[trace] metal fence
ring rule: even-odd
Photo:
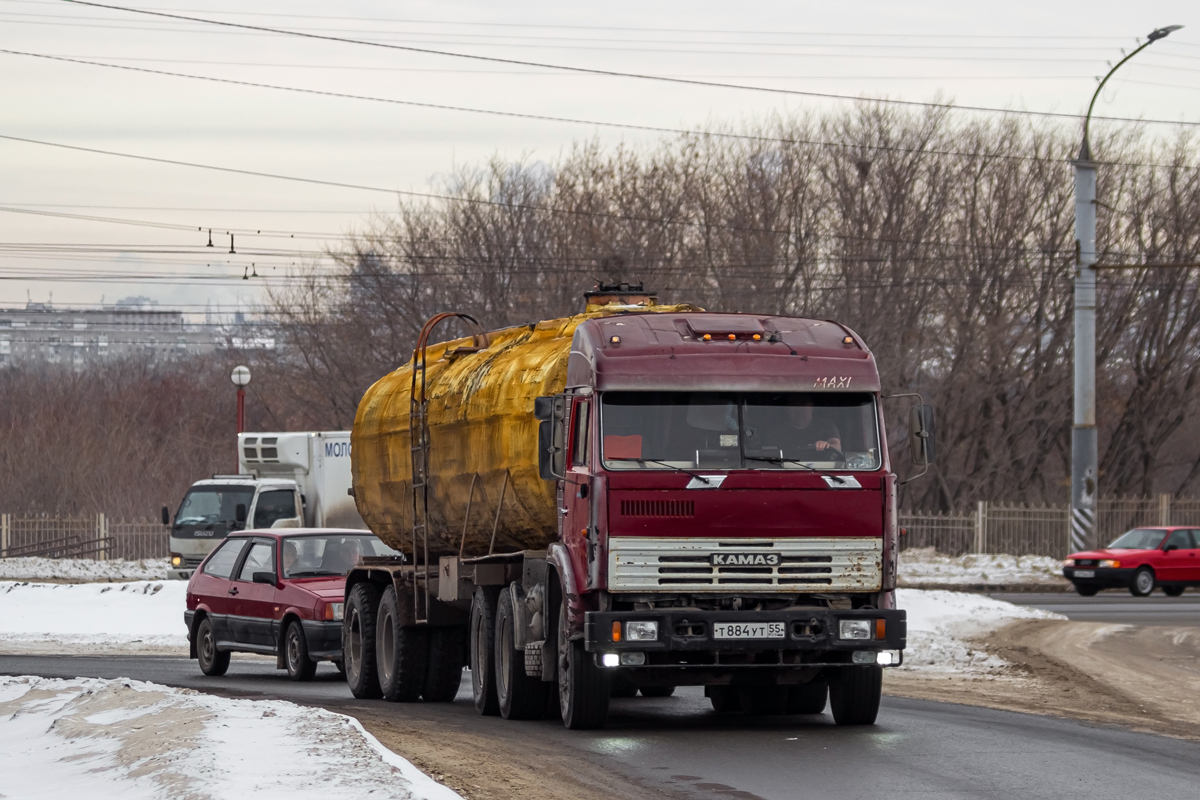
[[[1040,555],[1061,558],[1074,549],[1070,543],[1070,509],[1068,505],[1043,506],[1039,507],[983,501],[971,513],[929,514],[900,512],[899,523],[906,531],[901,543],[902,548],[932,547],[947,555],[961,555],[969,553],[1004,553],[1016,555]],[[1200,498],[1176,499],[1168,494],[1152,498],[1100,498],[1098,505],[1093,546],[1103,546],[1131,527],[1160,525],[1200,525]]]
[[[0,558],[37,556],[55,558],[88,558],[96,560],[162,558],[168,557],[168,528],[156,520],[113,520],[102,514],[70,517],[0,514]]]

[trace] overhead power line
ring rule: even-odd
[[[719,88],[826,99],[882,103],[899,106],[959,110],[1065,119],[1082,119],[1083,115],[1035,111],[1018,111],[978,106],[964,106],[946,103],[875,98],[711,81],[550,63],[482,55],[365,40],[218,20],[93,2],[89,0],[62,0],[71,4],[230,28],[265,32],[294,37],[463,59],[555,70],[583,74],[714,88]],[[1200,126],[1200,122],[1188,122],[1093,116],[1094,119],[1159,124]]]

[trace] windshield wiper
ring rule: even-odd
[[[798,460],[771,456],[756,456],[744,455],[746,460],[762,461],[770,463],[791,463],[803,468],[811,471],[822,472],[822,470]]]
[[[606,458],[607,461],[632,461],[642,465],[649,463],[657,464],[665,467],[688,475],[706,484],[711,484],[711,480],[702,475],[698,474],[687,469],[670,464],[665,462],[652,459],[634,458]]]

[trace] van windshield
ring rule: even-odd
[[[185,497],[175,520],[175,525],[198,525],[223,524],[233,527],[236,523],[236,505],[241,504],[249,508],[254,495],[254,487],[209,485],[191,489]]]
[[[876,470],[881,464],[875,397],[867,393],[753,393],[607,392],[601,398],[603,464],[608,469],[835,469]]]

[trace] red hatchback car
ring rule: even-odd
[[[318,661],[327,660],[342,668],[342,619],[345,577],[362,556],[398,555],[369,532],[358,530],[318,529],[246,530],[228,536],[194,572],[187,587],[185,619],[190,643],[190,657],[198,659],[203,674],[215,676],[226,673],[233,651],[276,655],[278,668],[285,669],[293,680],[311,680]]]
[[[1179,596],[1189,586],[1200,586],[1200,528],[1177,526],[1135,528],[1117,538],[1107,548],[1071,554],[1064,562],[1063,575],[1073,583],[1079,595],[1093,596],[1101,589],[1114,587],[1127,588],[1135,596],[1148,596],[1158,586],[1169,596]]]

